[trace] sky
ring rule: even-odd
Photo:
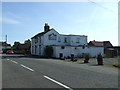
[[[7,35],[7,42],[13,45],[15,41],[20,41],[18,42],[24,43],[25,40],[29,39],[38,33],[43,32],[44,30],[44,24],[47,23],[49,24],[51,28],[53,28],[58,32],[61,34],[69,34],[84,35],[88,36],[88,42],[91,41],[95,40],[98,41],[109,41],[113,44],[111,45],[117,46],[118,44],[118,3],[116,2],[90,2],[93,0],[86,2],[2,2],[1,6],[2,4],[2,17],[0,18],[0,22],[2,22],[2,34],[0,40],[1,41],[5,41],[5,35]]]

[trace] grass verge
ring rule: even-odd
[[[118,61],[116,62],[114,62],[113,66],[120,68],[120,56],[117,57]]]

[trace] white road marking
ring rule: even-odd
[[[12,60],[10,61],[16,64],[18,64],[18,62]]]
[[[22,64],[20,64],[21,66],[31,71],[35,71],[34,70]]]
[[[44,77],[50,80],[55,83],[56,83],[61,86],[70,90],[74,90],[73,89],[57,81],[49,77],[44,75]]]
[[[6,59],[9,60],[11,59]]]

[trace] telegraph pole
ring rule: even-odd
[[[5,37],[5,41],[7,44],[7,34]]]
[[[6,44],[5,49],[5,53],[7,50],[7,35],[5,35],[5,40]]]

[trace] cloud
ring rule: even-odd
[[[5,15],[6,15],[10,17],[12,17],[18,19],[22,19],[24,18],[20,16],[15,13],[11,12],[5,12],[4,16]]]
[[[15,19],[4,17],[2,18],[0,18],[0,22],[10,24],[20,24],[21,22]]]

